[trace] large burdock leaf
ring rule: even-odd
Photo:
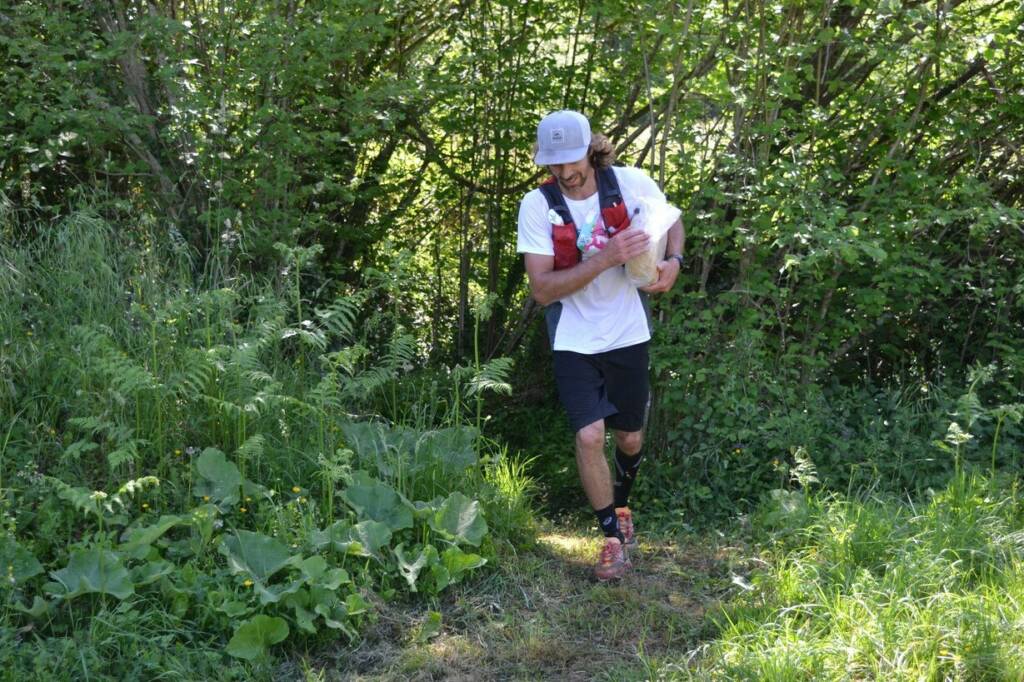
[[[164,576],[171,574],[175,569],[174,564],[165,560],[158,560],[144,563],[133,568],[130,573],[133,583],[137,586],[142,586],[155,582]]]
[[[416,459],[430,461],[439,464],[451,473],[460,473],[477,462],[477,457],[475,445],[480,433],[473,427],[458,426],[427,432],[421,435],[416,445]]]
[[[456,541],[478,546],[487,532],[487,525],[482,515],[479,502],[471,500],[461,493],[456,491],[450,494],[437,511],[429,521],[431,528],[446,537]]]
[[[238,501],[240,496],[240,490],[243,480],[239,470],[235,464],[227,460],[223,452],[214,448],[206,448],[199,457],[196,464],[196,469],[200,476],[194,487],[194,494],[198,497],[209,497],[227,504],[232,504]]]
[[[448,571],[451,582],[459,580],[464,573],[482,566],[486,563],[486,559],[476,554],[465,553],[460,549],[456,547],[451,547],[445,551],[441,558],[441,560]]]
[[[379,551],[389,544],[392,535],[390,527],[386,524],[377,521],[367,520],[352,526],[343,521],[336,522],[326,529],[313,531],[310,538],[317,549],[329,547],[338,552],[358,556],[371,556],[379,560],[384,561]]]
[[[76,550],[71,555],[68,566],[60,570],[51,572],[51,576],[65,588],[66,592],[63,596],[68,599],[87,593],[99,593],[112,595],[123,600],[134,593],[134,587],[129,572],[121,563],[117,555],[113,552],[96,548],[83,550]]]
[[[413,507],[391,487],[381,482],[373,480],[367,476],[362,476],[345,490],[343,496],[347,503],[363,518],[383,523],[393,531],[413,527]]]
[[[400,544],[392,550],[396,557],[400,574],[406,579],[411,592],[417,592],[416,582],[422,570],[426,567],[438,561],[437,549],[432,545],[426,545],[415,558],[405,555],[404,545]]]
[[[125,552],[133,558],[143,558],[151,545],[173,527],[183,524],[184,520],[180,516],[172,515],[162,515],[156,524],[150,526],[134,528],[128,532],[125,541],[120,545],[119,550]]]
[[[285,566],[298,562],[299,556],[293,557],[286,546],[274,538],[246,530],[239,530],[235,535],[225,537],[220,546],[220,551],[227,559],[228,565],[233,574],[244,573],[259,581],[265,581]]]
[[[257,615],[242,624],[235,633],[228,644],[226,650],[229,655],[248,660],[254,660],[265,654],[269,647],[282,641],[287,638],[289,631],[287,622],[282,618],[263,615]]]
[[[326,547],[330,547],[336,551],[342,553],[348,552],[353,542],[351,539],[351,526],[345,521],[339,520],[322,530],[317,529],[313,531],[310,538],[313,545],[318,551]]]
[[[6,569],[8,579],[16,585],[22,584],[27,580],[43,572],[43,567],[33,554],[18,543],[14,538],[6,535],[0,538],[0,569]]]
[[[380,550],[389,544],[392,534],[390,529],[386,524],[375,521],[363,521],[351,528],[351,537],[365,553],[361,554],[372,556],[377,559],[383,561]],[[357,548],[348,550],[351,552],[360,553]]]

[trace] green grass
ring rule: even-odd
[[[919,680],[1018,680],[1024,677],[1024,620],[1021,608],[1024,597],[1024,504],[1020,502],[1017,481],[992,480],[976,475],[962,475],[920,503],[889,497],[853,497],[785,492],[761,509],[756,523],[767,567],[752,573],[748,589],[709,615],[716,631],[713,638],[691,653],[694,664],[683,659],[663,664],[657,675],[667,679],[810,680],[826,679]]]
[[[597,584],[591,572],[599,550],[599,535],[591,528],[542,522],[534,546],[517,549],[507,545],[497,558],[495,570],[445,594],[434,604],[395,603],[382,610],[380,619],[358,646],[325,651],[306,661],[317,679],[366,681],[459,679],[472,680],[648,680],[653,661],[663,660],[697,645],[706,631],[706,613],[729,588],[731,569],[739,554],[716,537],[643,537],[634,556],[634,571],[621,583]],[[436,609],[443,615],[440,632],[424,642],[416,638],[429,611]]]

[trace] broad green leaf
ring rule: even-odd
[[[341,422],[341,428],[347,445],[360,456],[360,460],[375,463],[380,474],[384,476],[390,476],[393,472],[394,461],[401,456],[401,451],[393,442],[389,442],[389,433],[385,426],[376,422]]]
[[[460,549],[456,547],[451,547],[443,553],[441,560],[448,572],[452,582],[459,580],[464,573],[482,566],[486,563],[486,559],[476,554],[465,553]]]
[[[329,590],[335,590],[341,585],[350,582],[350,578],[346,570],[341,568],[330,569],[319,581],[320,585]]]
[[[448,538],[475,546],[479,545],[487,531],[487,525],[482,515],[479,502],[471,500],[461,493],[456,491],[449,496],[430,520],[430,527]]]
[[[349,580],[348,572],[341,568],[328,569],[328,563],[323,557],[315,556],[306,559],[298,564],[307,583],[333,590]]]
[[[156,524],[150,526],[134,528],[128,532],[125,542],[118,549],[127,552],[134,552],[138,549],[147,547],[162,536],[170,529],[182,523],[182,517],[174,515],[162,515]]]
[[[174,564],[164,560],[150,561],[135,567],[131,571],[131,578],[136,587],[149,584],[154,582],[160,578],[173,572],[175,568]]]
[[[415,639],[416,643],[424,643],[440,634],[442,627],[442,617],[440,613],[436,611],[430,611],[427,616],[426,620],[420,625],[416,632]]]
[[[319,555],[315,555],[302,560],[297,564],[306,580],[318,580],[327,570],[327,563],[325,559]]]
[[[428,502],[419,501],[413,502],[413,510],[414,518],[418,520],[428,520],[440,507],[443,504],[445,497],[439,496]]]
[[[22,584],[27,580],[43,572],[43,567],[30,551],[19,544],[13,537],[5,535],[0,541],[0,570],[3,570],[7,581],[12,581],[16,585]]]
[[[199,457],[196,463],[196,468],[200,477],[193,489],[194,495],[198,497],[207,497],[227,504],[231,504],[238,501],[240,496],[240,490],[243,480],[238,468],[235,464],[227,460],[223,452],[214,448],[206,448]]]
[[[96,548],[77,550],[71,554],[68,566],[60,570],[51,572],[51,576],[65,588],[64,598],[70,599],[83,594],[92,593],[109,594],[123,600],[134,593],[134,587],[128,570],[122,565],[118,556],[113,552]]]
[[[400,544],[393,551],[398,561],[398,566],[400,574],[405,578],[412,592],[417,592],[416,582],[421,571],[425,568],[438,560],[438,556],[436,548],[432,545],[428,545],[422,549],[415,559],[411,559],[405,556],[404,546]]]
[[[254,660],[266,654],[269,647],[286,639],[289,633],[288,623],[283,619],[260,614],[242,624],[234,634],[227,646],[226,651],[231,656],[248,660]]]
[[[430,573],[433,580],[433,588],[435,594],[439,593],[447,587],[451,582],[451,577],[449,572],[443,563],[439,562],[430,566]]]
[[[383,483],[364,476],[355,484],[349,486],[342,495],[348,504],[363,518],[384,523],[393,531],[412,527],[413,523],[412,508],[394,489]]]
[[[314,530],[311,534],[311,543],[318,551],[329,546],[338,552],[345,553],[348,549],[352,542],[351,537],[351,526],[347,521],[339,520],[322,530]]]
[[[275,538],[244,530],[238,530],[235,535],[225,537],[221,542],[220,551],[226,556],[230,570],[235,574],[244,573],[259,581],[264,581],[289,564],[297,562],[298,558],[291,555],[289,548]]]
[[[328,627],[349,632],[350,628],[346,624],[346,611],[334,591],[319,587],[314,587],[309,590],[312,607],[315,613],[321,616]]]
[[[360,615],[369,611],[371,605],[359,594],[354,592],[354,593],[349,594],[345,601],[345,610],[348,616]]]
[[[379,551],[390,543],[392,532],[386,524],[375,521],[364,521],[351,528],[351,537],[359,544],[361,549],[368,555],[384,561]]]
[[[14,603],[14,608],[18,611],[27,614],[32,618],[37,619],[50,614],[51,609],[53,602],[47,601],[38,596],[33,596],[33,602],[31,606],[26,607],[19,603]]]
[[[316,614],[297,604],[293,604],[293,608],[296,624],[299,629],[310,634],[314,634],[318,631],[315,622]]]
[[[287,584],[283,585],[274,585],[266,586],[260,581],[256,581],[253,586],[253,591],[260,598],[260,603],[264,605],[278,602],[289,595],[297,593],[302,587],[304,581],[298,580],[294,580]]]
[[[415,461],[420,462],[427,461],[438,464],[447,470],[454,473],[461,472],[476,463],[478,459],[475,444],[480,433],[473,427],[457,426],[424,433],[419,435],[415,447]]]

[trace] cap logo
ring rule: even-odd
[[[553,128],[550,132],[550,140],[553,145],[561,144],[565,142],[565,128]]]

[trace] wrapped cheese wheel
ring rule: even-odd
[[[643,196],[634,206],[634,212],[631,218],[630,229],[641,229],[650,236],[649,248],[643,253],[626,262],[626,273],[632,285],[639,287],[649,286],[658,280],[657,264],[664,258],[668,231],[681,215],[681,210],[667,203]]]

